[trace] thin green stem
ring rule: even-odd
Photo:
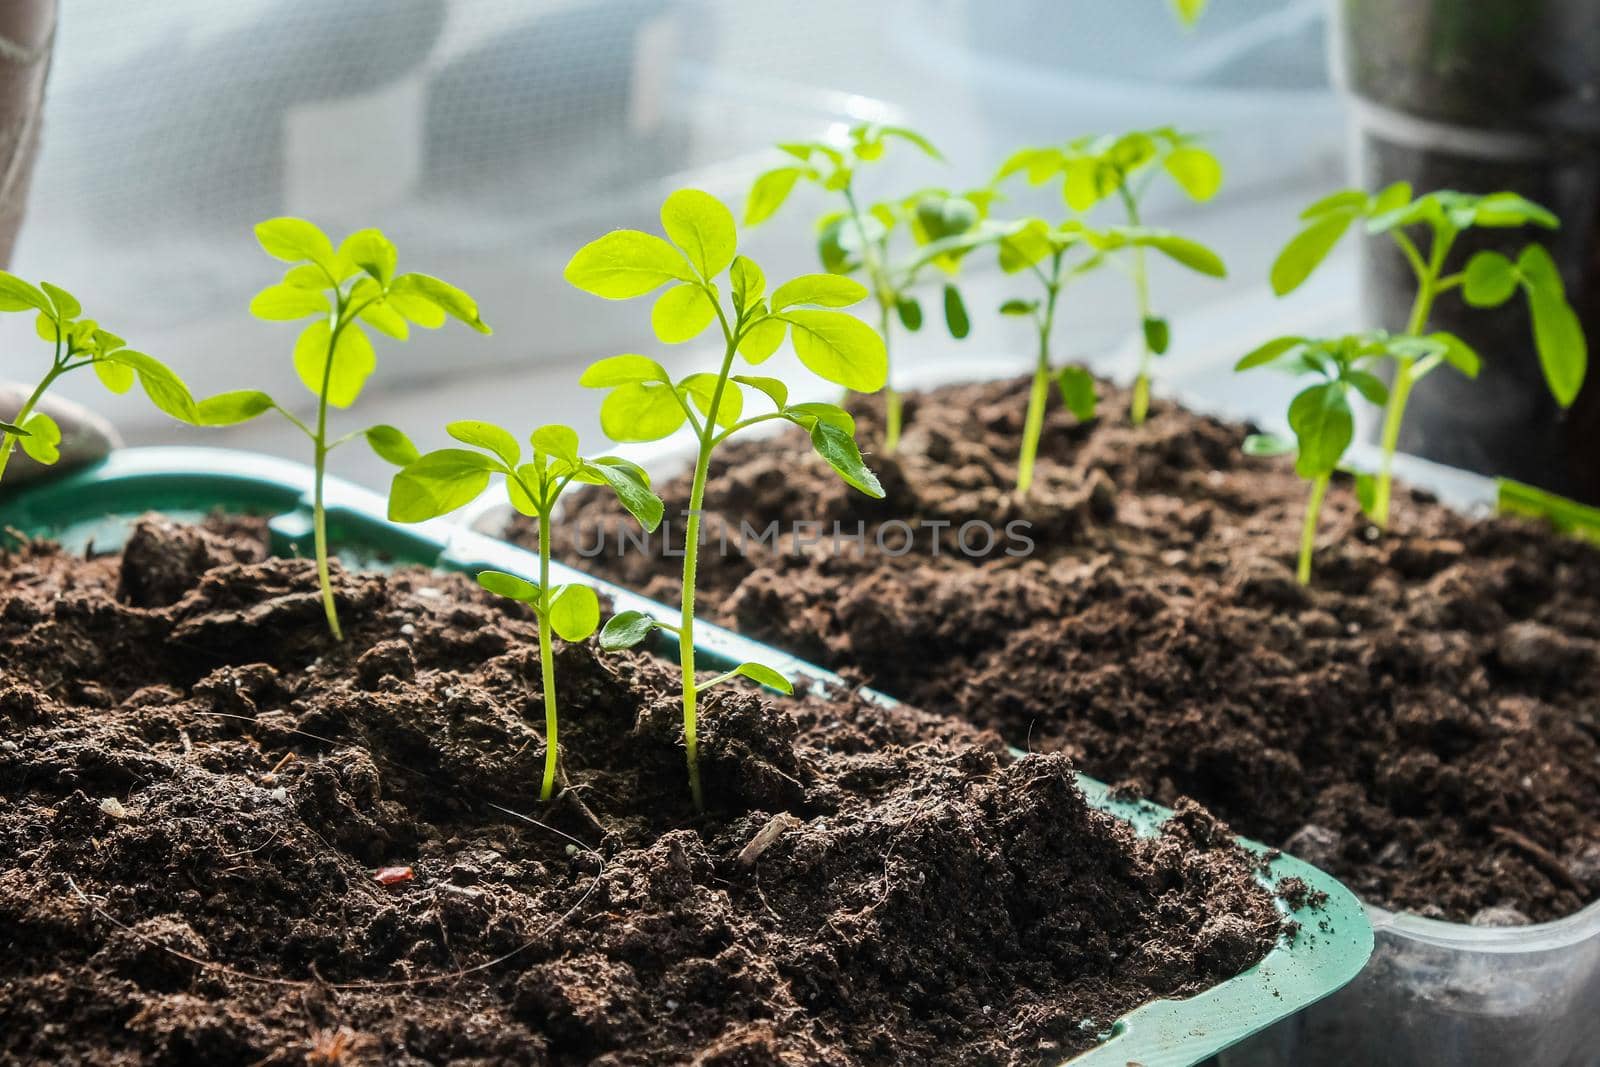
[[[343,637],[332,590],[329,564],[324,493],[326,461],[329,450],[327,443],[328,394],[337,343],[343,326],[344,303],[341,296],[336,313],[336,324],[331,331],[319,395],[316,428],[312,439],[314,448],[314,505],[313,509],[314,547],[318,577],[326,618],[331,633],[335,640],[343,641]]]
[[[885,430],[883,450],[885,454],[892,455],[897,449],[901,434],[902,418],[902,398],[892,384],[892,360],[890,356],[891,329],[890,310],[895,301],[895,291],[882,258],[875,251],[877,246],[868,239],[864,219],[851,187],[848,183],[842,191],[862,246],[862,260],[872,286],[874,296],[879,306],[879,331],[885,346],[886,362],[891,375],[885,388]]]
[[[1056,252],[1053,258],[1051,274],[1047,277],[1040,274],[1046,285],[1046,299],[1044,313],[1037,321],[1039,333],[1039,347],[1019,456],[1016,493],[1020,497],[1025,497],[1030,488],[1048,400],[1051,373],[1050,358],[1050,340],[1060,288],[1060,273],[1063,253]]]
[[[1325,474],[1315,477],[1312,483],[1303,525],[1297,573],[1298,582],[1302,585],[1309,585],[1311,577],[1313,555],[1321,507],[1330,481],[1330,475]]]
[[[31,415],[34,409],[49,387],[62,372],[59,360],[52,367],[10,421],[20,427]],[[11,455],[20,439],[17,435],[7,432],[0,439],[0,481],[2,481]]]
[[[551,510],[547,507],[539,512],[540,610],[536,623],[538,631],[546,726],[546,757],[540,795],[541,801],[549,801],[553,795],[558,759],[558,720],[554,660],[549,621],[551,606],[549,571],[551,552]]]
[[[1130,420],[1134,426],[1142,425],[1147,417],[1150,399],[1151,364],[1153,355],[1144,326],[1150,315],[1150,301],[1147,265],[1144,248],[1135,245],[1132,256],[1133,262],[1132,275],[1134,283],[1139,316],[1141,353],[1138,372],[1134,384],[1130,406]],[[1125,207],[1130,226],[1140,226],[1140,216],[1137,201],[1129,189],[1125,179],[1118,182],[1118,191]]]

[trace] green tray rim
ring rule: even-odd
[[[1302,925],[1293,942],[1282,939],[1262,961],[1239,975],[1183,1000],[1152,1000],[1116,1020],[1102,1043],[1067,1062],[1073,1067],[1189,1067],[1339,990],[1364,968],[1373,951],[1374,933],[1365,909],[1353,893],[1328,873],[1246,838],[1238,839],[1248,849],[1272,857],[1260,879],[1265,885],[1296,876],[1327,899],[1319,908],[1292,911],[1280,900],[1279,909]],[[214,448],[152,447],[120,450],[95,464],[0,494],[0,528],[59,540],[74,550],[111,547],[125,530],[128,519],[149,510],[195,515],[226,507],[268,516],[275,552],[309,552],[312,472],[302,464],[248,452]],[[443,519],[405,527],[388,522],[382,496],[334,477],[325,484],[330,539],[344,550],[359,548],[364,559],[377,557],[467,573],[490,567],[531,576],[537,573],[537,555]],[[753,660],[826,684],[842,684],[837,674],[707,622],[697,624],[697,650],[713,666]],[[1171,812],[1155,804],[1114,800],[1105,784],[1081,774],[1078,781],[1093,804],[1130,822],[1140,834],[1151,834]],[[677,610],[553,561],[552,580],[585,583],[612,599],[618,610],[639,610],[672,622]],[[895,700],[871,690],[862,693],[891,706]]]

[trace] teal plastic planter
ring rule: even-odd
[[[309,553],[311,470],[300,465],[251,454],[211,449],[151,448],[120,451],[100,464],[0,498],[0,524],[33,536],[54,538],[73,551],[112,550],[123,542],[132,518],[146,511],[160,511],[172,517],[197,519],[216,509],[269,516],[274,552]],[[1366,964],[1374,945],[1372,928],[1357,898],[1334,878],[1291,857],[1279,855],[1261,877],[1264,885],[1295,876],[1327,896],[1321,908],[1293,914],[1302,928],[1292,943],[1282,942],[1256,967],[1188,999],[1151,1001],[1115,1022],[1102,1044],[1070,1061],[1073,1067],[1184,1067],[1205,1059],[1303,1009],[1349,983]],[[384,502],[376,494],[330,478],[326,488],[330,536],[343,559],[356,566],[404,562],[468,572],[490,567],[533,577],[539,568],[536,555],[442,520],[402,527],[384,520]],[[726,667],[745,660],[760,660],[787,674],[837,684],[836,675],[726,630],[702,623],[695,627],[707,667]],[[1169,811],[1151,804],[1113,801],[1102,783],[1080,775],[1080,784],[1093,804],[1129,821],[1141,834],[1154,834]],[[590,583],[620,610],[635,609],[672,621],[675,610],[558,564],[552,564],[553,581]],[[1265,853],[1265,846],[1244,840],[1246,847]],[[869,697],[891,704],[890,698],[868,692]]]

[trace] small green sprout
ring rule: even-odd
[[[1497,496],[1496,509],[1498,513],[1544,520],[1557,532],[1600,545],[1600,509],[1595,508],[1508,478],[1499,478],[1497,482]]]
[[[1284,247],[1270,270],[1273,289],[1282,296],[1302,284],[1358,218],[1370,235],[1389,234],[1413,270],[1418,288],[1404,333],[1415,337],[1425,333],[1436,298],[1458,287],[1468,305],[1480,308],[1500,307],[1521,288],[1531,313],[1535,345],[1550,392],[1564,409],[1573,403],[1585,377],[1588,351],[1579,320],[1567,301],[1559,271],[1545,247],[1530,242],[1513,261],[1497,251],[1480,251],[1471,257],[1462,270],[1446,275],[1446,262],[1460,233],[1473,228],[1558,227],[1557,217],[1541,206],[1509,191],[1479,196],[1444,190],[1413,198],[1411,185],[1401,181],[1374,195],[1351,188],[1318,200],[1301,213],[1306,226]],[[1415,357],[1400,356],[1398,360],[1382,427],[1382,457],[1371,516],[1380,529],[1389,522],[1393,463],[1408,397],[1421,374]],[[1423,226],[1430,236],[1426,254],[1408,230]]]
[[[1268,366],[1317,379],[1293,398],[1288,409],[1288,423],[1295,436],[1294,443],[1269,435],[1253,435],[1244,441],[1244,451],[1261,457],[1296,452],[1296,473],[1312,482],[1303,528],[1296,576],[1301,584],[1309,584],[1319,515],[1332,474],[1339,469],[1354,436],[1354,419],[1348,394],[1352,390],[1379,407],[1388,400],[1389,387],[1366,367],[1382,359],[1411,359],[1432,368],[1446,361],[1475,376],[1477,357],[1454,337],[1445,333],[1419,338],[1376,331],[1330,339],[1284,336],[1265,343],[1238,360],[1236,372]],[[1369,503],[1374,483],[1368,475],[1357,475],[1357,491],[1364,507]]]
[[[666,437],[687,424],[695,436],[697,451],[684,534],[681,618],[676,629],[637,613],[622,613],[610,620],[600,637],[603,648],[630,647],[658,627],[677,634],[682,672],[684,731],[691,793],[697,810],[703,807],[697,750],[697,691],[739,675],[788,692],[790,687],[780,674],[758,664],[744,664],[702,686],[695,679],[694,610],[700,520],[710,459],[715,448],[737,432],[765,422],[786,421],[806,429],[815,450],[850,486],[879,499],[884,491],[864,463],[854,439],[854,419],[838,405],[790,402],[787,384],[775,378],[732,374],[736,357],[760,365],[788,338],[802,364],[822,378],[853,391],[869,393],[884,387],[888,367],[884,342],[870,326],[842,310],[867,297],[867,289],[852,279],[830,274],[801,275],[768,291],[762,268],[737,251],[737,231],[732,214],[716,198],[697,190],[681,190],[668,196],[661,209],[662,226],[670,240],[635,230],[615,230],[580,249],[564,269],[567,280],[581,290],[613,301],[640,297],[666,287],[654,304],[651,321],[658,339],[668,344],[687,342],[717,323],[724,353],[717,371],[691,373],[675,381],[658,362],[640,354],[624,354],[603,359],[585,369],[579,384],[608,391],[599,411],[603,430],[616,441],[651,441]],[[770,401],[773,411],[747,416],[744,412],[746,392]]]
[[[1151,130],[1081,138],[1062,146],[1024,148],[1013,154],[1000,168],[996,181],[1021,172],[1035,185],[1060,177],[1065,202],[1076,213],[1083,214],[1113,195],[1122,203],[1127,228],[1142,230],[1142,201],[1157,178],[1164,173],[1190,198],[1201,203],[1214,197],[1222,182],[1222,168],[1214,155],[1198,144],[1195,136],[1166,127]],[[1169,322],[1153,313],[1144,247],[1136,245],[1127,269],[1134,286],[1142,340],[1140,363],[1130,404],[1130,420],[1136,425],[1142,424],[1148,414],[1152,360],[1167,353],[1172,334]],[[1226,276],[1219,257],[1209,252],[1208,261],[1217,264],[1216,278]],[[1201,5],[1189,4],[1197,17]]]
[[[114,393],[126,393],[137,379],[156,408],[190,425],[200,421],[197,405],[184,383],[165,365],[150,355],[127,348],[124,339],[100,327],[96,321],[82,317],[82,305],[72,294],[45,281],[37,286],[0,270],[0,312],[37,312],[36,331],[41,339],[55,348],[51,365],[19,410],[7,421],[0,421],[0,481],[18,443],[32,460],[49,466],[60,459],[61,429],[50,416],[35,409],[50,387],[63,375],[90,366],[103,385]]]
[[[482,495],[494,475],[503,475],[510,503],[520,513],[538,519],[540,575],[537,583],[498,570],[480,571],[477,581],[491,592],[529,605],[536,616],[546,717],[546,756],[540,799],[548,801],[553,794],[558,763],[558,718],[551,630],[569,643],[587,639],[599,626],[600,608],[594,589],[582,584],[551,585],[549,572],[554,511],[560,496],[571,483],[609,486],[622,504],[649,531],[654,531],[662,520],[664,505],[651,490],[647,473],[635,464],[615,456],[581,458],[577,431],[563,425],[547,425],[531,433],[532,458],[524,464],[521,446],[511,432],[481,421],[458,421],[445,427],[450,436],[472,448],[447,448],[421,455],[395,475],[391,486],[388,511],[391,521],[418,523],[452,512]]]
[[[491,333],[468,294],[434,277],[416,273],[395,275],[397,255],[394,245],[376,228],[351,233],[335,251],[328,237],[310,221],[283,216],[256,225],[256,238],[267,255],[292,265],[281,282],[261,290],[249,305],[255,317],[279,322],[312,318],[293,347],[294,365],[303,384],[318,400],[314,429],[262,391],[246,389],[209,398],[199,404],[201,420],[208,425],[233,425],[275,409],[312,442],[314,463],[314,535],[316,563],[328,627],[335,639],[343,640],[329,574],[324,485],[327,458],[332,449],[361,436],[379,456],[402,467],[418,459],[418,451],[404,433],[389,425],[376,425],[328,439],[328,407],[343,409],[354,403],[376,366],[376,356],[363,324],[402,342],[410,336],[408,323],[433,330],[452,316],[482,333]]]
[[[983,224],[995,194],[986,188],[957,195],[943,189],[926,188],[903,198],[862,206],[854,185],[856,167],[883,157],[887,140],[905,141],[940,163],[944,158],[926,137],[903,127],[861,124],[851,127],[847,151],[822,142],[787,143],[778,146],[798,161],[758,176],[748,195],[744,222],[747,227],[765,221],[781,207],[798,181],[805,180],[842,195],[844,210],[825,214],[818,222],[818,249],[821,262],[830,274],[863,276],[877,303],[879,330],[888,351],[893,331],[891,313],[909,333],[918,331],[923,323],[923,308],[913,292],[925,270],[933,267],[945,275],[942,300],[946,327],[953,338],[965,338],[972,327],[963,296],[953,281],[965,253],[998,235]],[[902,397],[890,384],[885,393],[886,422],[883,452],[893,455],[901,435]],[[896,232],[910,233],[915,248],[899,262],[892,257],[891,239]]]
[[[1153,249],[1191,269],[1214,277],[1226,273],[1220,258],[1200,244],[1166,231],[1127,226],[1096,230],[1073,218],[1054,227],[1041,218],[1016,221],[998,242],[999,264],[1005,273],[1031,272],[1044,290],[1042,298],[1008,300],[999,307],[1002,314],[1028,316],[1034,323],[1040,340],[1018,463],[1017,494],[1024,497],[1031,485],[1051,382],[1055,383],[1067,408],[1082,422],[1095,416],[1096,400],[1092,375],[1080,367],[1068,366],[1056,372],[1051,365],[1050,343],[1061,291],[1070,280],[1092,271],[1128,248],[1141,257],[1145,249]],[[1161,333],[1159,351],[1166,348],[1164,320],[1155,320]],[[1068,254],[1076,248],[1086,253],[1074,262],[1068,262]]]

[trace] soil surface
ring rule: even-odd
[[[1292,930],[1223,826],[1189,801],[1152,840],[1085,804],[1062,753],[1012,760],[996,735],[906,708],[893,712],[848,693],[772,701],[743,685],[718,688],[703,709],[701,755],[709,813],[697,817],[688,805],[674,667],[647,654],[598,655],[592,644],[557,646],[567,789],[551,807],[539,804],[543,715],[535,632],[525,607],[491,597],[465,578],[418,571],[335,576],[346,642],[327,639],[310,561],[267,559],[247,522],[221,534],[146,518],[122,555],[84,560],[39,543],[0,558],[0,1062],[53,1064],[692,1063],[710,1065],[1051,1062],[1094,1043],[1112,1019],[1152,997],[1190,994],[1243,970]]]
[[[1168,803],[1189,794],[1240,830],[1332,871],[1371,902],[1451,920],[1511,924],[1560,918],[1600,897],[1600,550],[1515,519],[1465,519],[1422,495],[1398,491],[1392,531],[1383,535],[1361,516],[1348,485],[1335,486],[1324,511],[1312,588],[1299,587],[1292,573],[1307,489],[1287,461],[1246,457],[1239,448],[1248,429],[1158,402],[1144,427],[1127,423],[1126,394],[1101,383],[1101,419],[1080,426],[1059,406],[1049,413],[1033,492],[1021,502],[1011,492],[1028,382],[1021,379],[951,387],[907,397],[908,428],[898,457],[868,456],[888,492],[877,502],[845,487],[796,434],[733,442],[713,458],[697,602],[710,617],[930,710],[954,712],[1032,751],[1066,751],[1084,771]],[[619,539],[633,523],[606,496],[577,496],[557,539],[570,562],[659,598],[676,599],[681,561]],[[872,397],[859,404],[861,441],[878,439],[881,409]],[[657,484],[673,516],[687,504],[687,478]],[[1020,519],[1033,546],[1028,547],[1005,531]],[[831,538],[836,522],[845,537],[865,529],[864,544]],[[759,540],[776,518],[783,539]],[[533,535],[520,519],[512,536]]]

